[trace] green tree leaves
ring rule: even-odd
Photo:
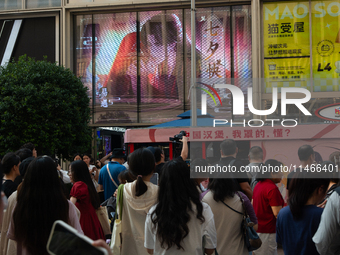
[[[35,144],[40,152],[53,153],[57,150],[57,153],[66,157],[80,151],[85,151],[89,148],[91,140],[91,130],[88,126],[90,119],[89,99],[86,93],[87,89],[83,85],[80,80],[70,70],[56,64],[45,61],[37,61],[26,56],[21,56],[17,62],[13,61],[9,63],[4,67],[0,67],[0,155],[8,151],[15,151],[22,145],[27,142],[31,142]]]

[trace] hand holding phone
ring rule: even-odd
[[[85,236],[78,233],[77,230],[73,228],[64,222],[59,220],[54,222],[47,244],[47,251],[52,255],[109,255],[108,251],[102,247],[98,247],[93,246],[94,241]]]

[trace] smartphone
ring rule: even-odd
[[[150,180],[150,182],[156,185],[158,185],[159,174],[158,173],[154,173]]]
[[[101,247],[96,247],[92,245],[93,242],[94,241],[84,235],[78,233],[78,231],[62,221],[58,220],[55,221],[51,230],[49,238],[47,244],[47,251],[52,255],[66,255],[70,254],[75,255],[108,255],[107,250]]]

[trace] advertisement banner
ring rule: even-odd
[[[309,87],[310,67],[309,19],[309,2],[289,3],[279,3],[263,3],[264,30],[264,44],[265,72],[266,84],[265,92],[270,93],[272,87]]]
[[[340,59],[340,23],[339,19],[340,11],[340,1],[312,1],[312,26],[313,70],[313,86],[315,92],[328,91],[339,91]]]

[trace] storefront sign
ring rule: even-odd
[[[271,93],[271,87],[309,87],[310,67],[309,19],[309,6],[308,2],[291,3],[275,3],[265,3],[263,7],[264,21],[264,58],[265,56],[264,66],[266,82],[266,93]]]
[[[315,115],[322,119],[334,121],[340,121],[340,103],[336,103],[338,104],[332,104],[324,106],[320,108],[315,111]]]
[[[321,1],[313,2],[312,0],[312,32],[313,64],[314,92],[325,91],[339,91],[340,59],[340,23],[339,19],[340,11],[340,1]]]

